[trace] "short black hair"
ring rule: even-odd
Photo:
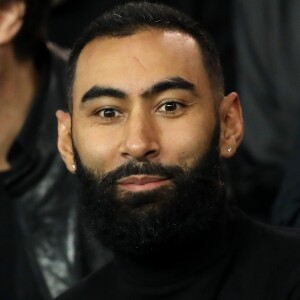
[[[177,31],[184,33],[194,38],[198,44],[201,50],[202,59],[209,78],[212,89],[214,89],[218,99],[224,94],[224,82],[222,69],[218,52],[211,37],[195,20],[181,12],[163,4],[144,2],[130,2],[125,4],[117,6],[113,9],[105,13],[99,17],[87,27],[82,36],[78,39],[73,48],[70,55],[68,65],[68,71],[69,109],[72,113],[72,90],[75,79],[76,67],[79,56],[84,47],[90,42],[97,38],[104,37],[114,37],[118,38],[132,35],[137,32],[152,29],[163,29]]]
[[[0,0],[0,7],[4,7],[14,2],[24,1],[26,6],[26,10],[25,15],[23,20],[23,24],[20,30],[13,41],[15,53],[19,59],[24,60],[22,59],[34,58],[36,54],[38,45],[44,40],[46,39],[46,23],[51,4],[51,0]]]

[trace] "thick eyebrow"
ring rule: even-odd
[[[169,90],[178,89],[187,90],[195,93],[195,88],[194,84],[180,77],[172,77],[165,80],[156,83],[148,89],[141,94],[142,98],[148,98],[156,94]],[[128,95],[123,91],[119,89],[115,88],[95,85],[90,89],[82,95],[81,102],[83,103],[102,97],[106,96],[121,99],[125,99]]]
[[[195,85],[192,83],[180,77],[172,77],[165,80],[156,83],[151,87],[144,92],[143,92],[142,96],[146,98],[150,97],[154,95],[168,90],[177,89],[187,90],[192,92],[195,93]]]
[[[126,93],[118,89],[110,87],[103,87],[95,85],[96,86],[94,86],[86,92],[84,94],[81,99],[81,102],[84,103],[91,100],[102,97],[106,96],[115,98],[124,99],[127,97]]]

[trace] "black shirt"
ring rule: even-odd
[[[216,243],[213,248],[198,244],[195,249],[191,248],[185,253],[178,252],[175,248],[169,257],[164,258],[140,259],[116,256],[115,260],[89,277],[64,295],[57,300],[79,299],[92,300],[130,300],[159,299],[181,300],[198,299],[205,300],[220,299],[225,300],[242,299],[261,300],[276,299],[280,300],[291,299],[300,299],[300,237],[299,232],[273,228],[253,221],[239,212],[233,212],[228,223],[228,230],[225,234],[225,239],[220,244]]]

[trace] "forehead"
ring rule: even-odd
[[[129,93],[139,93],[156,82],[171,77],[181,77],[197,85],[208,86],[208,79],[202,63],[201,52],[197,43],[193,38],[186,34],[180,32],[154,29],[140,32],[125,37],[115,38],[108,37],[95,39],[86,46],[82,51],[79,57],[77,64],[73,89],[74,100],[92,86],[98,84],[120,88]]]

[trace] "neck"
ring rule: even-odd
[[[29,111],[34,95],[37,82],[37,72],[35,69],[33,60],[19,61],[14,54],[13,50],[7,46],[6,49],[1,49],[0,54],[1,65],[0,74],[0,106],[1,104],[0,117],[1,130],[0,141],[0,171],[8,170],[10,167],[9,163],[7,159],[8,153],[13,143],[23,126]]]

